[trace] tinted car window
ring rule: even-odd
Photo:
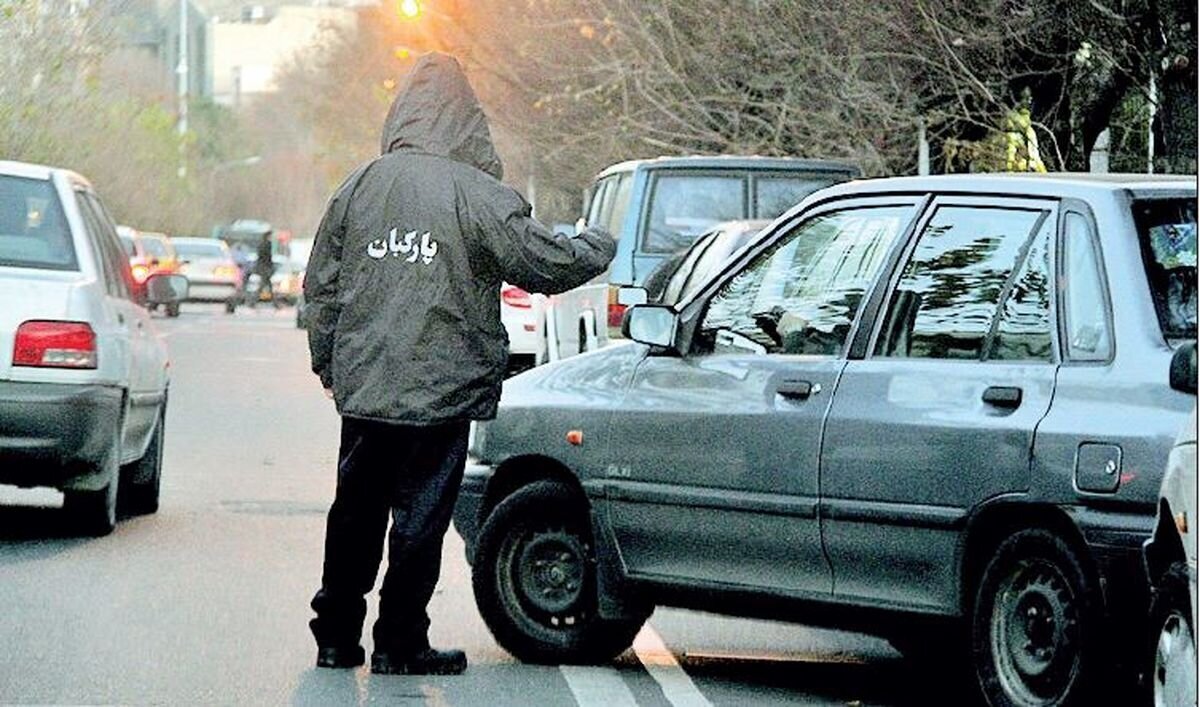
[[[684,175],[662,175],[655,178],[649,215],[642,246],[643,251],[651,253],[673,253],[685,249],[701,234],[719,222],[743,218],[745,205],[745,180],[742,176]]]
[[[1197,334],[1197,276],[1196,203],[1194,199],[1135,200],[1133,209],[1149,282],[1164,335],[1169,338],[1195,338]]]
[[[1067,354],[1073,359],[1106,361],[1110,358],[1112,346],[1107,314],[1106,298],[1098,256],[1088,223],[1084,217],[1075,213],[1068,213],[1065,218],[1065,225],[1062,257],[1065,287],[1064,300]]]
[[[78,265],[70,230],[52,182],[11,176],[0,176],[0,266],[65,270],[78,270]]]
[[[797,204],[810,194],[822,188],[832,185],[834,180],[817,180],[809,178],[789,177],[765,177],[756,179],[755,217],[769,219],[775,218]]]
[[[909,220],[912,209],[907,206],[881,206],[846,210],[818,216],[799,225],[722,286],[711,302],[700,327],[700,342],[710,350],[735,349],[767,353],[836,355],[841,350],[863,298],[881,268],[890,246]]]
[[[1038,266],[1026,273],[1023,262],[1034,249],[1032,244],[1047,215],[1044,211],[956,206],[939,207],[923,231],[892,296],[876,348],[876,355],[903,357],[981,360],[986,356],[989,341],[996,333],[1006,300],[1014,291],[1026,298],[1009,319],[1009,330],[1026,324],[1015,316],[1022,311],[1026,320],[1032,310],[1036,327],[1046,329],[1045,339],[1048,343],[1048,303],[1043,313],[1038,283]]]

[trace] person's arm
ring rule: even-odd
[[[343,244],[349,202],[365,170],[364,166],[351,175],[335,193],[318,228],[309,261],[306,268],[303,289],[307,311],[308,335],[312,369],[327,390],[333,387],[331,361],[340,307],[338,296]]]
[[[555,294],[572,289],[587,282],[604,271],[615,255],[616,245],[613,237],[601,228],[590,227],[574,237],[554,233],[531,216],[531,207],[517,192],[497,183],[489,194],[479,195],[482,205],[473,209],[476,225],[499,268],[502,279],[527,291],[546,294]]]

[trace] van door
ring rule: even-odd
[[[1049,408],[1058,360],[1052,323],[1052,256],[1058,206],[1049,200],[937,198],[894,281],[865,360],[848,361],[830,412],[822,456],[822,534],[833,570],[835,595],[951,612],[958,607],[957,550],[961,531],[970,509],[997,495],[1027,490],[1035,429]]]

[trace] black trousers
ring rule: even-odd
[[[343,417],[336,496],[328,515],[322,585],[310,604],[317,615],[309,624],[319,646],[354,646],[360,642],[366,610],[365,596],[374,586],[383,553],[384,535],[388,537],[388,565],[380,592],[379,617],[373,628],[374,651],[405,654],[427,648],[429,620],[426,609],[438,581],[443,540],[456,502],[466,460],[469,423],[464,422],[432,427],[405,426]],[[389,513],[393,524],[387,532]]]

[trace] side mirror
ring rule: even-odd
[[[618,304],[628,307],[643,305],[648,302],[648,290],[638,287],[622,287],[618,291],[617,298]]]
[[[638,305],[628,310],[623,323],[623,334],[631,340],[654,347],[669,348],[674,346],[678,324],[678,314],[668,305]]]
[[[1176,390],[1195,395],[1197,391],[1197,342],[1189,342],[1179,347],[1175,352],[1171,361],[1169,375],[1170,387]]]
[[[157,305],[175,304],[183,301],[188,296],[189,283],[186,277],[178,274],[156,274],[148,278],[145,284],[146,300],[148,304]]]

